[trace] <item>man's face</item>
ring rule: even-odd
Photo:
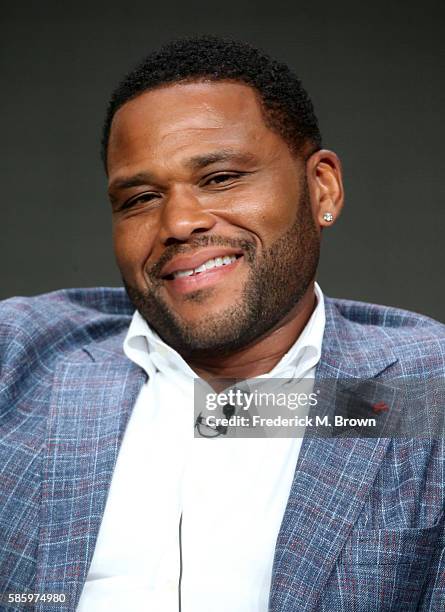
[[[273,328],[293,311],[314,277],[319,257],[319,234],[314,221],[306,183],[304,162],[293,155],[281,137],[267,127],[254,91],[246,85],[229,82],[200,82],[167,86],[142,94],[119,109],[113,120],[108,151],[109,188],[113,209],[113,231],[116,259],[131,300],[147,321],[167,343],[184,355],[229,353],[247,345]]]

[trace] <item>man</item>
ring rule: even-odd
[[[38,593],[35,610],[55,609],[42,595],[57,594],[60,609],[87,611],[138,610],[192,612],[442,610],[445,602],[444,459],[442,438],[310,436],[269,439],[226,439],[227,428],[213,428],[215,440],[206,439],[193,412],[193,386],[196,376],[219,392],[225,388],[214,380],[306,379],[314,389],[325,380],[353,379],[357,389],[386,388],[392,380],[415,378],[422,390],[425,380],[443,378],[445,328],[427,317],[387,307],[324,297],[315,280],[322,231],[335,223],[343,204],[341,168],[336,154],[323,149],[313,105],[290,69],[244,44],[204,37],[173,42],[146,58],[115,90],[108,108],[103,137],[103,157],[108,178],[116,256],[126,290],[105,288],[60,291],[34,298],[14,298],[1,304],[2,380],[0,458],[0,587],[4,593]],[[419,400],[419,415],[435,393],[434,388]],[[388,410],[386,400],[373,404],[376,412]],[[24,609],[20,599],[14,599],[7,609]]]

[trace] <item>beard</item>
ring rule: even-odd
[[[167,248],[159,260],[148,273],[153,287],[144,291],[130,285],[123,279],[130,300],[146,321],[165,342],[185,358],[202,358],[211,355],[225,356],[244,348],[271,330],[297,305],[308,289],[315,276],[320,254],[320,240],[312,214],[308,190],[305,184],[297,209],[296,218],[292,226],[261,255],[257,255],[256,243],[244,239],[240,240],[223,238],[218,236],[198,236],[185,245],[173,245]],[[227,246],[243,249],[245,261],[250,268],[247,280],[238,300],[225,309],[205,314],[197,321],[191,322],[183,319],[171,309],[162,297],[160,290],[162,285],[159,275],[161,268],[175,256],[205,246]],[[207,288],[188,293],[184,298],[198,304],[204,302],[212,289]]]

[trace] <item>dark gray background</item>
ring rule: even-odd
[[[336,151],[343,161],[347,200],[342,217],[332,229],[325,231],[319,280],[325,294],[392,305],[418,311],[445,321],[443,272],[444,184],[443,175],[444,41],[444,2],[384,2],[376,3],[293,2],[291,11],[275,1],[265,5],[236,3],[154,3],[149,1],[124,3],[65,4],[60,2],[22,3],[2,9],[1,56],[2,91],[1,104],[3,162],[1,166],[1,298],[17,295],[30,295],[64,287],[121,284],[113,256],[105,178],[98,158],[100,130],[108,95],[120,77],[148,51],[175,36],[202,33],[229,35],[252,42],[293,65],[314,100],[326,146]]]

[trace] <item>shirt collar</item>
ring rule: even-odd
[[[127,357],[142,368],[150,376],[159,371],[196,378],[197,375],[176,350],[165,343],[136,310],[133,315],[123,346],[124,351]],[[299,377],[316,365],[320,359],[322,342],[325,325],[325,316],[324,297],[319,285],[315,282],[314,287],[317,304],[309,320],[299,337],[289,350],[270,372],[261,376],[261,378],[287,376]]]

